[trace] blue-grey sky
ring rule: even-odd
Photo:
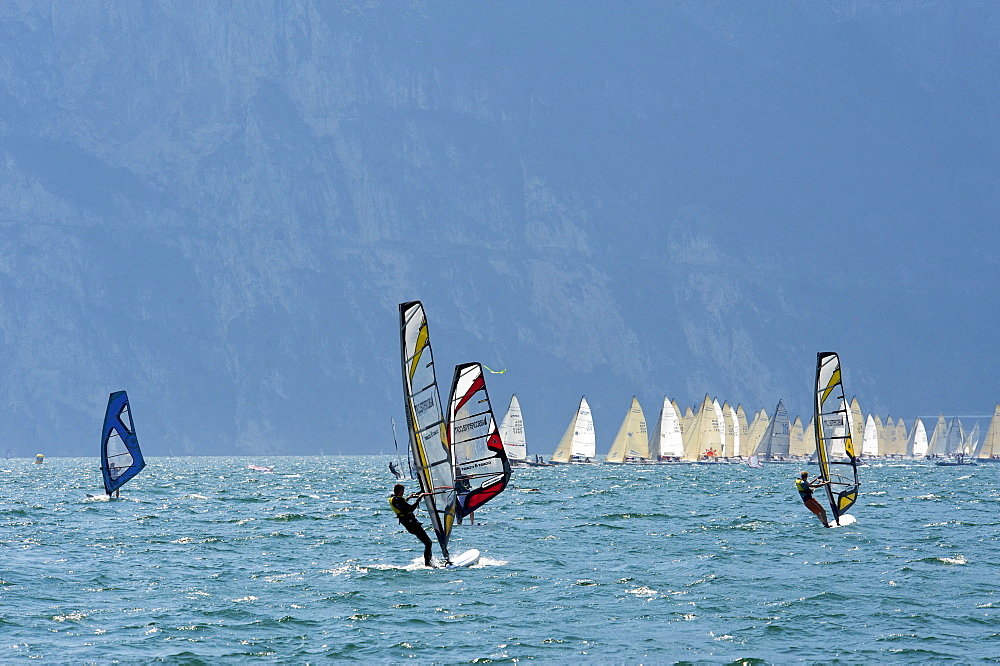
[[[550,455],[583,393],[593,406],[600,452],[606,450],[635,393],[652,420],[663,395],[694,405],[707,393],[754,410],[783,402],[807,420],[816,351],[833,349],[843,356],[848,392],[884,418],[989,413],[1000,398],[997,351],[1000,226],[1000,57],[994,32],[1000,9],[994,2],[848,3],[395,3],[290,1],[185,5],[167,2],[5,3],[0,9],[0,319],[6,380],[0,380],[0,438],[15,455],[93,455],[108,392],[128,389],[141,443],[149,455],[389,452],[391,417],[403,424],[396,304],[413,298],[425,301],[443,386],[456,363],[477,360],[508,372],[488,378],[495,405],[519,393],[531,453]]]

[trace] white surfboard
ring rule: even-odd
[[[842,527],[851,525],[857,523],[856,518],[852,515],[848,514],[844,514],[839,517],[839,524],[835,521],[831,521],[829,525],[831,529],[832,528]]]
[[[480,558],[480,552],[476,549],[470,549],[456,557],[444,568],[457,568],[471,566],[477,563]]]

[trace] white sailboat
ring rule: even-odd
[[[768,427],[755,452],[765,462],[794,462],[789,457],[790,433],[790,424],[786,408],[781,400],[776,406],[774,415],[770,420]]]
[[[507,454],[508,459],[512,466],[527,466],[527,460],[526,441],[522,413],[516,394],[513,394],[508,409],[499,427],[499,433]]]
[[[633,396],[629,411],[626,415],[614,440],[605,460],[606,463],[619,464],[629,462],[648,462],[650,457],[646,421],[642,409],[635,396]]]
[[[921,419],[916,418],[912,427],[906,440],[905,449],[905,457],[910,458],[924,457],[927,453],[928,445],[926,430]]]
[[[815,455],[817,450],[815,434],[815,425],[814,420],[812,417],[808,424],[804,429],[803,434],[803,456],[808,459]]]
[[[947,424],[943,414],[940,415],[932,432],[928,445],[926,455],[928,459],[938,458],[944,455],[945,445],[945,436],[947,429]]]
[[[749,434],[749,426],[745,412],[741,404],[736,407],[737,434],[738,446],[734,453],[735,456],[745,457],[752,453],[750,449]]]
[[[756,451],[769,425],[769,418],[763,409],[754,413],[754,418],[749,428],[747,439],[747,455],[758,455]]]
[[[727,401],[722,406],[724,434],[723,453],[724,457],[734,457],[738,448],[737,435],[737,426],[735,418],[735,411]]]
[[[900,458],[905,457],[906,455],[907,430],[905,426],[904,420],[901,418],[896,422],[895,433],[893,440],[893,455]]]
[[[871,413],[869,413],[865,422],[862,439],[862,457],[867,458],[873,458],[879,456],[879,425]]]
[[[804,454],[805,447],[804,436],[804,430],[801,417],[797,416],[793,422],[790,429],[789,442],[789,456],[796,458],[801,458]]]
[[[660,414],[649,437],[649,459],[656,462],[677,461],[683,454],[683,440],[680,421],[674,405],[668,398],[664,397]]]
[[[936,464],[941,466],[958,465],[974,465],[978,463],[971,457],[966,455],[965,447],[966,443],[966,435],[961,422],[957,417],[949,420],[944,436],[944,458],[936,461]]]
[[[980,462],[1000,462],[1000,404],[997,404],[989,425],[985,436],[976,456]]]
[[[970,455],[976,457],[980,447],[980,427],[978,422],[976,422],[973,428],[967,435],[963,449],[964,454],[968,456]]]
[[[596,455],[596,441],[594,425],[590,407],[583,395],[579,406],[550,460],[551,463],[594,463]]]

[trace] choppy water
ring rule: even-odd
[[[455,527],[452,550],[481,549],[483,563],[466,570],[430,570],[419,567],[420,543],[399,528],[386,502],[392,482],[385,457],[301,457],[262,459],[187,458],[153,459],[117,501],[85,497],[101,490],[94,459],[13,460],[0,463],[6,481],[0,491],[0,659],[53,661],[238,660],[253,657],[300,662],[334,660],[456,662],[525,660],[647,662],[694,661],[967,661],[1000,659],[998,512],[1000,508],[1000,465],[941,468],[918,463],[866,467],[857,525],[827,531],[803,508],[791,483],[798,467],[777,464],[758,471],[737,465],[648,467],[570,466],[517,470],[513,487],[477,516],[485,525]],[[249,471],[247,463],[275,465],[272,474]]]

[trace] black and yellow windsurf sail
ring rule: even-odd
[[[403,385],[411,458],[422,492],[427,493],[424,502],[444,557],[449,560],[448,541],[456,516],[456,495],[453,463],[434,365],[425,313],[420,301],[399,304],[401,354]]]
[[[846,400],[842,381],[840,360],[835,352],[818,352],[817,357],[815,412],[814,421],[818,460],[821,478],[826,482],[825,486],[830,506],[837,521],[856,503],[859,494],[858,456],[852,436],[849,404]]]

